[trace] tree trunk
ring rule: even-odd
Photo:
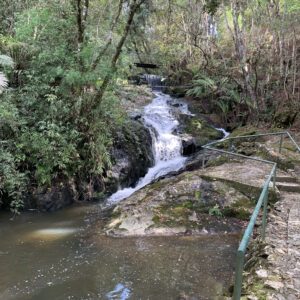
[[[241,11],[240,3],[238,1],[234,1],[232,5],[232,11],[234,31],[233,32],[234,35],[233,38],[235,46],[237,57],[239,61],[240,68],[242,72],[245,88],[250,97],[253,104],[256,108],[257,109],[259,109],[259,107],[256,94],[255,93],[251,84],[250,75],[249,65],[247,62],[247,52],[246,47],[244,41],[244,36],[243,32],[240,27],[239,23],[239,19]]]
[[[134,0],[132,4],[130,6],[128,17],[124,31],[122,36],[118,43],[114,54],[111,60],[111,69],[109,73],[107,73],[100,88],[96,94],[91,108],[92,110],[96,108],[101,102],[104,94],[113,76],[113,75],[116,71],[116,65],[122,50],[122,48],[126,40],[133,22],[134,17],[136,13],[140,7],[146,0]]]

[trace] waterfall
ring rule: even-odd
[[[231,134],[224,129],[225,128],[214,128],[217,130],[222,132],[224,136],[223,137],[220,141],[221,141],[227,138],[227,137]]]
[[[145,74],[141,76],[148,84],[152,89],[159,91],[161,91],[163,86],[164,86],[164,78],[160,77],[162,76],[151,74]]]
[[[173,133],[178,126],[179,122],[172,113],[172,108],[170,105],[171,97],[162,93],[156,93],[156,96],[151,103],[144,108],[143,119],[144,124],[149,128],[153,138],[153,149],[155,161],[153,167],[149,169],[146,175],[140,179],[136,186],[133,188],[125,188],[116,192],[108,199],[108,203],[115,203],[128,197],[136,191],[150,183],[155,179],[159,177],[180,169],[185,165],[186,158],[182,156],[182,142],[180,138]],[[187,109],[187,105],[179,105],[178,108],[182,113],[189,113]]]
[[[174,108],[171,104],[176,104],[177,109],[183,114],[192,115],[190,112],[186,103],[176,100],[165,94],[157,92],[155,97],[149,105],[145,106],[142,119],[145,126],[149,129],[152,136],[153,144],[154,162],[154,166],[150,168],[144,177],[140,179],[134,188],[125,188],[116,192],[108,198],[108,204],[112,204],[122,200],[128,197],[138,190],[142,188],[156,179],[171,172],[180,170],[185,164],[187,158],[182,155],[182,141],[178,136],[174,134],[179,123],[172,112]],[[222,131],[224,135],[223,139],[230,135],[222,128],[216,128],[217,130]],[[152,83],[156,82],[155,75],[151,75],[148,80],[153,80]]]

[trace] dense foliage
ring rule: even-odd
[[[189,94],[213,103],[213,109],[222,113],[227,122],[251,121],[258,119],[262,121],[274,122],[278,113],[283,110],[290,111],[299,111],[300,87],[299,59],[300,55],[300,2],[296,0],[171,0],[167,1],[156,1],[156,13],[151,15],[151,28],[143,36],[148,49],[152,50],[150,54],[160,65],[164,66],[166,74],[170,76],[172,84],[186,85],[190,86]],[[144,60],[150,53],[146,51],[142,51],[140,55]]]
[[[224,122],[244,122],[248,119],[271,120],[282,110],[293,110],[295,116],[299,110],[300,2],[296,0],[167,0],[55,0],[51,1],[35,0],[4,0],[0,13],[0,201],[16,212],[22,205],[22,197],[31,187],[48,186],[60,179],[76,178],[88,181],[95,176],[101,177],[110,165],[110,150],[113,132],[124,122],[124,114],[120,108],[116,92],[122,83],[133,70],[132,66],[135,61],[156,63],[168,78],[170,84],[189,85],[183,89],[188,95],[211,102],[215,111],[222,115]]]
[[[133,18],[143,9],[142,5],[144,1],[46,1],[33,0],[29,1],[8,1],[2,12],[0,43],[0,62],[1,66],[0,81],[1,94],[0,111],[0,199],[15,212],[22,206],[22,197],[28,186],[46,186],[59,179],[77,177],[87,181],[95,175],[102,176],[103,172],[110,164],[109,148],[112,142],[112,132],[123,122],[123,115],[118,106],[118,100],[115,94],[116,85],[112,79],[120,77],[125,70],[121,65],[118,72],[116,67]],[[7,78],[11,84],[7,88]]]

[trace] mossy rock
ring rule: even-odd
[[[296,110],[289,108],[291,107],[288,107],[283,110],[279,111],[275,114],[273,122],[274,122],[275,126],[279,127],[280,128],[286,128],[292,125],[295,121],[298,114],[298,111],[294,111]]]
[[[252,126],[242,126],[244,127],[240,127],[236,129],[232,132],[230,136],[233,137],[249,135],[254,135],[259,133],[257,128],[256,128]]]
[[[225,207],[221,210],[221,211],[224,216],[232,218],[236,218],[242,220],[249,220],[251,215],[250,211],[243,208]]]
[[[185,97],[187,89],[186,88],[178,87],[170,87],[166,88],[164,92],[171,95],[173,97],[178,98]]]
[[[128,120],[121,129],[117,130],[114,135],[114,139],[111,151],[112,166],[110,170],[107,170],[105,181],[106,191],[109,193],[113,193],[120,187],[134,186],[138,179],[146,174],[148,168],[152,166],[154,159],[152,149],[152,139],[149,130],[143,126],[141,122],[133,120]]]
[[[181,115],[180,118],[180,122],[182,125],[182,130],[186,133],[194,137],[196,146],[198,148],[210,142],[211,141],[220,139],[223,137],[223,133],[220,131],[215,129],[215,128],[208,124],[208,122],[201,118],[194,116],[185,115]]]
[[[235,181],[223,178],[217,178],[218,181],[226,183],[228,186],[233,188],[243,194],[248,198],[254,200],[253,204],[257,201],[262,191],[262,188]],[[268,200],[270,204],[274,204],[278,199],[278,197],[276,193],[273,189],[269,189],[269,196]],[[201,177],[206,180],[209,181],[213,181],[217,179],[212,177],[210,177],[212,176],[202,175]],[[239,203],[235,204],[238,205],[238,204]]]

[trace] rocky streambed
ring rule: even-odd
[[[149,169],[145,176],[140,179],[135,186],[121,189],[110,197],[106,204],[114,207],[111,217],[105,226],[102,233],[111,236],[146,236],[185,234],[227,234],[240,232],[249,216],[258,194],[251,190],[256,189],[250,185],[250,192],[245,192],[245,186],[234,181],[229,182],[222,178],[218,180],[213,176],[209,176],[207,169],[202,170],[201,166],[202,158],[201,146],[211,141],[223,138],[225,132],[215,128],[205,121],[200,115],[191,113],[187,104],[184,100],[176,99],[162,93],[157,93],[153,101],[140,112],[140,119],[151,134],[153,142],[153,148],[154,166]]]
[[[132,97],[122,103],[131,117],[123,131],[117,134],[113,147],[113,166],[107,171],[105,185],[110,192],[117,192],[110,199],[105,210],[98,202],[91,205],[76,205],[54,213],[25,212],[13,222],[9,221],[10,215],[4,213],[0,215],[0,232],[1,236],[0,255],[0,272],[5,275],[0,281],[0,299],[152,299],[225,299],[224,295],[232,284],[236,251],[241,233],[247,222],[266,176],[270,171],[267,166],[245,160],[235,160],[213,154],[206,158],[206,166],[203,170],[201,146],[209,141],[222,138],[224,134],[211,126],[198,113],[190,114],[186,102],[163,95],[152,104],[153,95],[148,93],[144,98]],[[39,193],[42,210],[53,210],[64,206],[61,188]],[[89,189],[91,196],[97,198],[97,181]],[[255,153],[254,148],[249,146],[242,147],[241,151]],[[277,196],[271,193],[271,199]],[[71,192],[68,197],[73,200]]]

